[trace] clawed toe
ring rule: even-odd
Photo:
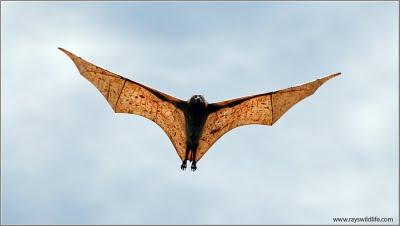
[[[186,161],[182,161],[181,170],[185,170],[186,168]]]
[[[186,170],[187,166],[186,163],[182,163],[181,168],[181,170]]]
[[[181,165],[181,170],[186,170],[187,166],[187,162],[185,161],[183,161]],[[192,161],[191,170],[192,171],[196,171],[197,167],[196,168],[196,163],[192,164],[194,163]]]

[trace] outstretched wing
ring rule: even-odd
[[[181,108],[184,101],[178,99],[148,87],[115,74],[88,62],[64,49],[58,48],[70,57],[77,67],[81,75],[94,85],[106,99],[112,108],[116,113],[127,113],[139,115],[147,118],[153,121],[161,127],[168,136],[173,144],[180,158],[183,159],[185,154],[186,146],[185,121],[184,114]]]
[[[204,126],[202,137],[200,138],[199,145],[197,152],[196,158],[198,161],[219,138],[229,131],[237,127],[245,125],[253,124],[272,125],[286,112],[294,105],[305,98],[311,95],[324,83],[330,79],[340,74],[339,72],[314,81],[301,85],[273,92],[250,96],[240,98],[211,104],[209,105],[211,112],[208,117]]]

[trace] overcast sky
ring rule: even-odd
[[[332,224],[332,217],[393,217],[398,224],[398,72],[398,2],[165,2],[1,2],[1,87],[2,223],[11,224],[302,224]],[[326,83],[312,96],[293,107],[272,127],[258,125],[241,127],[230,132],[218,141],[201,160],[195,173],[180,170],[181,162],[168,138],[156,124],[139,116],[114,113],[100,93],[80,75],[70,60],[56,47],[62,47],[104,68],[185,100],[194,94],[203,94],[210,103],[242,96],[276,90],[307,82],[331,73],[342,72],[341,76]]]

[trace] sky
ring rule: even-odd
[[[1,2],[1,186],[2,223],[7,224],[333,224],[332,217],[392,217],[398,225],[399,153],[399,132],[398,2]],[[56,48],[62,47],[101,67],[184,100],[201,93],[210,103],[248,95],[277,90],[303,83],[337,72],[343,74],[326,83],[312,96],[297,104],[271,127],[258,125],[240,127],[224,135],[200,161],[196,172],[180,171],[181,162],[168,138],[157,125],[142,117],[125,114],[115,114],[100,93],[80,75],[71,60]]]

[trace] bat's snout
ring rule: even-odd
[[[195,103],[200,103],[201,102],[201,98],[197,96],[194,98]]]

